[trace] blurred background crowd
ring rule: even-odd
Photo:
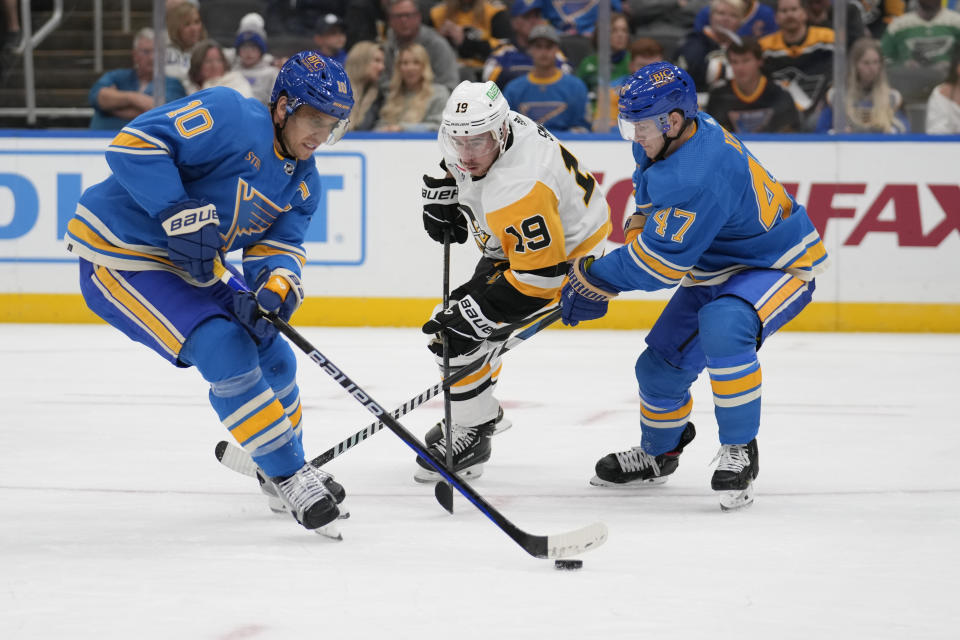
[[[165,51],[163,92],[167,101],[211,86],[226,85],[266,103],[279,66],[292,53],[310,47],[344,64],[357,100],[350,120],[353,130],[380,132],[436,131],[448,92],[462,80],[492,80],[501,87],[511,107],[557,132],[609,131],[616,126],[616,90],[631,73],[650,62],[667,59],[687,69],[697,84],[700,106],[736,133],[834,133],[840,121],[842,133],[960,133],[960,16],[956,0],[845,0],[836,11],[831,0],[609,0],[609,19],[599,0],[168,0],[159,51]],[[91,76],[82,63],[90,59],[90,38],[70,35],[83,29],[90,2],[66,0],[67,20],[32,51],[37,105],[49,102],[51,115],[30,125],[114,130],[154,105],[154,54],[157,36],[151,28],[154,3],[149,0],[104,0],[106,71]],[[22,57],[25,52],[20,0],[3,0],[5,22],[0,88],[0,126],[28,126],[18,111],[25,98]],[[129,32],[113,29],[112,16],[123,2],[132,8]],[[53,0],[32,1],[32,24],[42,24]]]

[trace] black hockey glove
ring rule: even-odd
[[[426,334],[436,334],[434,339],[427,348],[438,357],[443,355],[441,332],[448,336],[450,358],[472,353],[502,324],[490,320],[486,317],[473,297],[468,295],[446,310],[440,311],[422,326],[422,331]]]
[[[424,228],[432,239],[440,243],[444,242],[444,231],[449,229],[451,240],[461,244],[466,242],[468,235],[467,221],[458,208],[458,190],[455,179],[451,177],[439,178],[424,175],[422,192]]]

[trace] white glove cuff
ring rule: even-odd
[[[184,209],[177,213],[165,219],[162,223],[162,227],[168,236],[177,236],[192,233],[211,223],[219,224],[218,215],[214,204],[208,204],[200,207]]]

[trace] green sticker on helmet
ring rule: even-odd
[[[491,83],[490,87],[486,93],[486,95],[489,99],[494,100],[499,95],[500,91],[497,85]]]

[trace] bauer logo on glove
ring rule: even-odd
[[[201,227],[212,222],[219,223],[219,218],[215,207],[212,203],[207,205],[194,208],[184,209],[169,217],[163,221],[162,225],[167,235],[181,235],[194,232]]]
[[[497,325],[486,318],[472,297],[467,295],[459,304],[463,317],[467,319],[474,328],[475,333],[478,337],[483,336],[487,336],[493,332]]]
[[[431,239],[442,243],[447,233],[452,241],[459,243],[465,243],[468,236],[467,222],[458,205],[458,188],[453,177],[436,178],[423,174],[422,198],[424,227]]]

